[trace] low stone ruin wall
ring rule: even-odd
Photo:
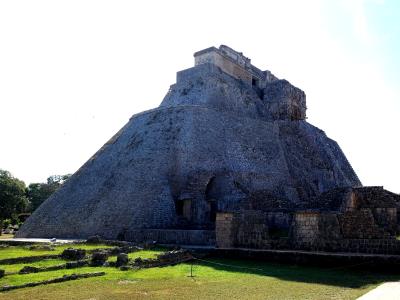
[[[295,240],[305,244],[312,244],[318,238],[319,228],[319,223],[320,217],[319,213],[307,212],[299,213],[295,214],[293,222],[293,226],[292,238]]]
[[[382,225],[378,225],[374,216],[374,211],[369,208],[363,208],[358,210],[347,211],[342,213],[330,212],[317,212],[303,211],[294,213],[294,220],[292,225],[293,231],[293,238],[299,242],[307,242],[307,243],[323,239],[327,240],[350,239],[394,239],[394,232],[389,228]]]
[[[46,255],[34,256],[20,257],[4,259],[0,260],[0,264],[8,264],[25,263],[29,263],[39,261],[46,259],[56,259],[60,257],[61,256],[56,254],[54,255]]]
[[[276,263],[286,263],[322,267],[320,266],[331,267],[336,270],[338,269],[350,267],[353,269],[361,269],[372,270],[399,272],[400,259],[400,255],[362,254],[338,253],[317,252],[288,250],[268,250],[232,248],[230,249],[216,249],[209,254],[214,257],[218,257],[238,259],[245,259],[261,261],[268,261]]]
[[[136,242],[151,242],[153,241],[159,244],[169,244],[192,245],[215,245],[215,231],[211,230],[189,230],[167,229],[145,229],[141,230],[131,230],[125,233],[125,239],[129,241]]]
[[[336,240],[326,241],[322,240],[312,243],[298,243],[293,244],[293,249],[316,251],[337,252],[348,252],[355,253],[376,254],[400,255],[400,240],[392,239],[344,239],[340,240]]]
[[[349,212],[339,215],[339,223],[340,221],[343,236],[349,238],[362,238],[375,239],[385,237],[389,237],[389,233],[386,233],[384,229],[379,227],[375,224],[375,220],[371,209],[362,209]]]
[[[237,247],[263,249],[284,249],[290,247],[289,240],[287,236],[288,232],[284,232],[282,237],[271,236],[271,232],[277,235],[275,231],[267,225],[267,220],[271,219],[271,214],[256,210],[248,210],[235,213],[218,213],[216,220],[216,243],[219,248],[226,248]]]
[[[125,271],[128,270],[142,268],[146,268],[161,267],[173,265],[189,261],[195,259],[189,251],[181,249],[182,250],[175,250],[163,253],[158,255],[154,258],[143,259],[139,257],[132,262],[126,257],[123,264],[117,264],[114,266],[120,267],[120,269]]]
[[[294,213],[292,224],[287,236],[271,236],[268,220],[268,213],[251,210],[232,213],[218,213],[216,220],[216,237],[217,247],[222,249],[237,248],[262,249],[289,249],[313,251],[340,252],[345,252],[375,254],[387,254],[400,255],[400,241],[375,224],[372,212],[368,209],[362,209],[341,214],[333,213],[324,213],[308,211]]]

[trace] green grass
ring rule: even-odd
[[[0,248],[0,260],[4,259],[20,257],[34,256],[49,255],[61,254],[66,248],[77,248],[89,250],[93,249],[102,248],[109,248],[113,246],[101,245],[97,245],[75,244],[64,244],[56,247],[55,251],[47,250],[30,250],[24,247],[18,246],[11,246],[7,248]]]
[[[316,268],[247,261],[209,258],[212,263],[197,261],[193,268],[194,277],[189,277],[191,265],[187,263],[167,267],[125,271],[116,268],[96,267],[89,267],[67,270],[61,270],[23,275],[10,275],[0,279],[0,286],[22,284],[28,282],[45,280],[60,277],[66,274],[105,271],[106,276],[85,279],[0,293],[0,300],[11,299],[95,299],[99,300],[114,299],[355,299],[381,283],[387,281],[399,280],[400,276],[389,275],[357,271],[349,269],[332,269]],[[138,251],[130,254],[131,258],[141,257],[146,258],[154,257],[162,249]],[[34,264],[51,264],[50,260]]]
[[[27,263],[23,264],[14,264],[4,265],[0,265],[0,269],[4,270],[8,273],[13,272],[17,272],[27,265],[35,267],[48,267],[63,264],[67,263],[65,262],[67,261],[60,259],[47,259],[49,260],[44,260],[36,262]]]
[[[145,259],[156,258],[157,254],[159,254],[165,251],[165,249],[159,248],[157,249],[148,250],[144,250],[133,252],[128,254],[129,259],[133,260],[139,257],[143,259]],[[112,262],[117,260],[116,256],[113,256],[109,258],[108,261]]]

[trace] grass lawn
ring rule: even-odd
[[[98,300],[113,299],[355,299],[381,283],[387,281],[399,280],[400,276],[394,276],[341,269],[329,269],[293,266],[259,262],[210,258],[211,263],[197,261],[193,268],[194,277],[189,277],[190,271],[190,264],[186,263],[168,267],[126,271],[108,267],[88,267],[71,270],[62,270],[23,275],[9,275],[0,279],[0,286],[11,284],[20,284],[26,282],[38,281],[62,276],[66,274],[102,271],[106,272],[105,276],[23,289],[0,293],[0,300],[11,299],[94,299]],[[138,257],[144,258],[154,256],[159,251],[140,251],[130,254],[131,258]]]
[[[128,254],[129,259],[133,260],[140,257],[140,258],[145,259],[156,258],[157,254],[159,254],[166,250],[165,249],[158,248],[160,249],[155,248],[157,249],[145,250],[133,252]],[[109,258],[108,261],[114,261],[114,263],[117,259],[117,256],[113,256]]]
[[[27,265],[35,267],[48,267],[63,264],[67,263],[65,262],[67,261],[60,259],[46,259],[48,260],[43,260],[41,261],[28,263],[22,264],[14,264],[0,265],[0,269],[4,270],[8,273],[13,272],[17,272]]]
[[[84,249],[88,250],[100,248],[109,248],[113,246],[102,245],[98,245],[76,244],[64,244],[56,247],[55,251],[47,250],[29,250],[28,248],[19,246],[11,246],[7,248],[0,248],[0,260],[10,258],[33,256],[50,255],[61,254],[63,250],[70,247]]]

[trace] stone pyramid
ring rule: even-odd
[[[224,45],[218,48],[212,47],[195,53],[195,66],[177,73],[177,83],[173,84],[159,107],[132,116],[128,123],[118,132],[65,183],[62,187],[38,208],[18,232],[18,237],[81,238],[97,235],[111,239],[139,240],[152,238],[167,242],[198,243],[209,242],[215,227],[215,213],[251,208],[288,211],[303,209],[320,194],[336,188],[361,186],[359,179],[336,142],[326,136],[324,132],[306,122],[306,98],[304,92],[284,80],[277,79],[270,71],[262,71],[252,65],[250,59]]]

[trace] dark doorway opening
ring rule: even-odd
[[[179,216],[183,216],[183,201],[175,201],[176,214]]]
[[[215,176],[211,178],[210,179],[207,184],[205,191],[205,195],[207,200],[208,200],[212,198],[213,198],[213,194],[215,185]]]
[[[191,199],[185,199],[181,200],[175,201],[175,205],[176,211],[177,216],[180,216],[185,218],[188,220],[192,219],[191,218]]]
[[[205,193],[205,197],[208,204],[208,216],[209,222],[213,224],[212,226],[214,226],[216,219],[216,215],[218,208],[218,203],[216,199],[217,194],[216,193],[216,180],[214,175],[213,177],[211,177],[206,187]]]
[[[215,222],[216,221],[217,205],[217,201],[215,199],[211,199],[209,200],[210,210],[210,220],[211,222]]]
[[[258,87],[259,83],[259,80],[257,78],[253,77],[252,78],[252,86],[254,86]]]

